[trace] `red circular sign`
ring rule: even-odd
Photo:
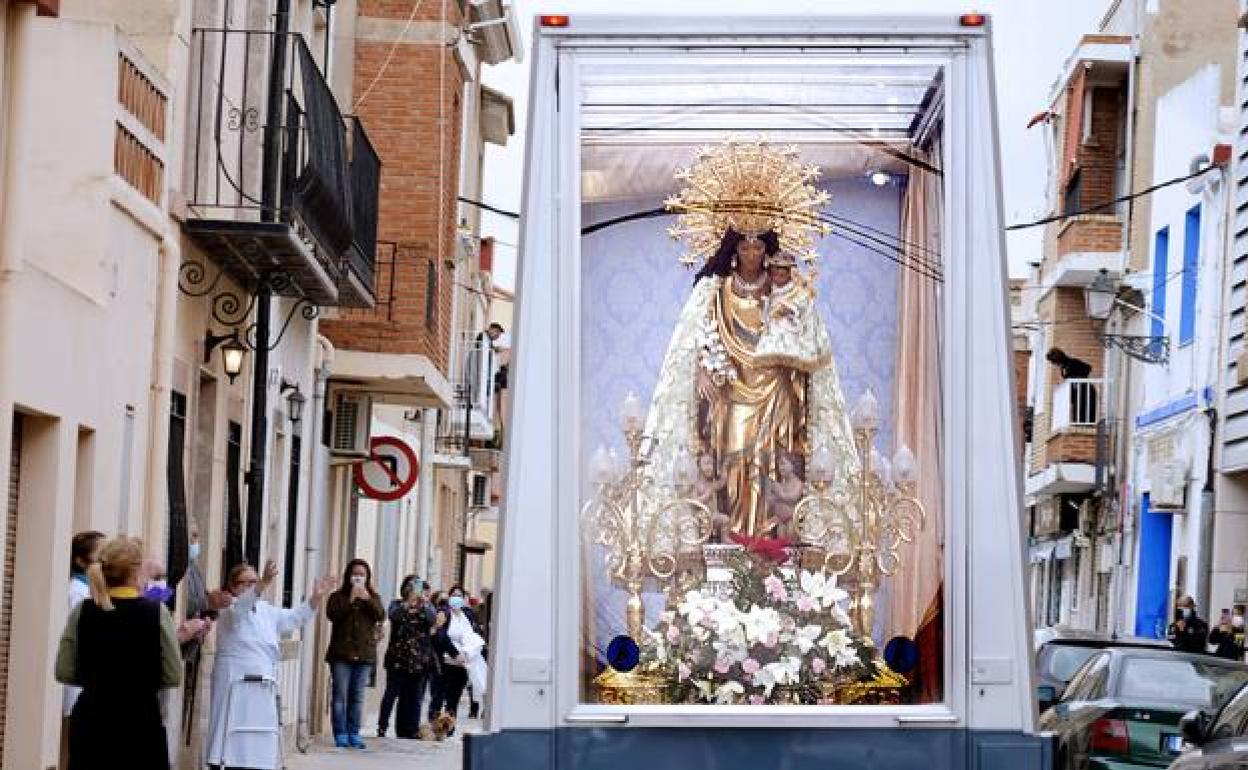
[[[380,436],[371,438],[369,458],[355,465],[354,472],[355,482],[367,497],[382,501],[393,501],[401,498],[410,492],[415,485],[419,471],[419,464],[415,451],[400,439],[392,436]]]

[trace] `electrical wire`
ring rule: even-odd
[[[1015,224],[1006,227],[1005,231],[1015,231],[1044,225],[1102,211],[1121,203],[1131,201],[1168,187],[1186,182],[1222,167],[1217,165],[1209,165],[1198,171],[1162,182],[1135,193],[1130,193],[1098,205],[1077,211],[1046,217],[1032,222]]]

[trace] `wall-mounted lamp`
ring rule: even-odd
[[[210,328],[206,333],[204,343],[204,364],[210,363],[212,351],[218,346],[222,348],[223,369],[232,384],[241,371],[243,359],[246,349],[239,339],[237,330],[225,335],[214,335]]]
[[[302,393],[298,384],[282,380],[281,387],[281,393],[285,393],[289,390],[291,395],[287,396],[288,416],[292,424],[296,425],[301,421],[303,409],[306,403],[306,398]]]
[[[1119,297],[1119,285],[1104,269],[1100,269],[1097,275],[1084,289],[1087,316],[1096,321],[1107,321],[1115,308],[1120,306],[1136,312],[1142,312],[1155,319],[1160,318],[1140,307],[1130,304]],[[1116,347],[1132,358],[1151,364],[1167,364],[1169,355],[1169,339],[1165,336],[1148,336],[1101,333],[1100,338],[1106,348]]]

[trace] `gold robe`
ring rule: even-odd
[[[652,396],[645,427],[650,473],[639,494],[644,518],[667,515],[665,505],[672,497],[672,473],[681,449],[694,453],[709,449],[718,461],[728,458],[731,483],[721,509],[730,516],[730,531],[752,537],[769,534],[762,496],[764,475],[777,479],[775,449],[796,450],[808,461],[808,452],[821,445],[830,449],[840,478],[857,465],[856,451],[826,327],[817,312],[811,312],[795,348],[800,354],[779,362],[771,356],[764,367],[755,352],[763,327],[762,302],[732,296],[725,279],[707,276],[695,286],[674,329]],[[700,347],[708,328],[718,328],[740,377],[737,383],[723,387],[725,395],[713,410],[697,396],[696,385]]]
[[[807,453],[805,417],[807,374],[791,367],[759,364],[755,359],[756,349],[765,328],[762,300],[736,294],[730,281],[724,281],[715,299],[712,312],[722,340],[738,376],[724,385],[699,412],[705,416],[699,432],[724,469],[728,479],[725,510],[729,513],[731,532],[754,537],[775,534],[776,523],[768,515],[765,493],[767,484],[780,477],[779,464],[781,453],[792,453],[800,458]]]

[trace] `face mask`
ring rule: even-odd
[[[1231,624],[1233,628],[1240,629],[1244,628],[1244,618],[1241,616],[1236,616],[1232,618]]]
[[[459,596],[451,596],[448,601],[448,605],[453,609],[457,610],[462,609],[465,603],[463,597]]]
[[[172,591],[167,585],[164,579],[150,580],[143,594],[147,598],[162,602],[167,601],[172,595]]]
[[[1191,608],[1183,607],[1180,611],[1182,617],[1187,618],[1191,616],[1193,612]]]
[[[366,584],[366,580],[367,580],[365,576],[356,576],[354,574],[351,578],[351,582],[353,586],[358,587],[364,587]]]
[[[188,551],[189,560],[197,561],[200,555],[200,543],[197,542],[189,544]]]

